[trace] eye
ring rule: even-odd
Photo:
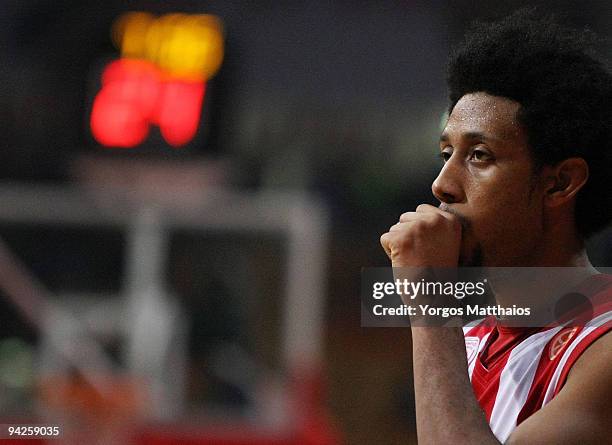
[[[452,149],[451,149],[448,147],[444,149],[439,153],[439,156],[443,161],[445,163],[449,160],[452,154]]]
[[[474,149],[471,154],[470,156],[470,160],[473,160],[477,162],[484,162],[492,160],[492,156],[487,152],[481,149]]]

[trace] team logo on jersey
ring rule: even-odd
[[[477,337],[465,337],[465,343],[466,347],[467,359],[468,363],[471,363],[477,355],[480,339]]]
[[[567,328],[558,333],[553,340],[550,345],[549,350],[549,359],[554,360],[570,341],[578,330],[578,327],[574,327],[572,328]]]

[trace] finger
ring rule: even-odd
[[[395,224],[389,228],[389,232],[399,231],[408,227],[410,221],[407,221],[403,222],[399,222]]]
[[[431,216],[436,214],[430,212],[404,212],[400,217],[400,223],[418,221],[426,219],[431,219]]]
[[[389,234],[388,232],[383,234],[380,238],[380,242],[387,255],[389,256],[391,255],[390,244],[390,232]]]
[[[424,214],[438,214],[449,220],[455,221],[456,216],[451,213],[429,204],[420,204],[416,209],[415,213]]]
[[[388,232],[391,233],[399,231],[404,230],[414,225],[415,222],[422,221],[427,221],[432,219],[430,215],[419,215],[419,216],[411,220],[402,222],[399,222],[395,224],[389,228]]]
[[[404,222],[413,221],[419,218],[419,215],[416,213],[418,212],[406,212],[402,214],[399,219],[399,222]]]
[[[416,207],[415,212],[420,213],[438,213],[442,211],[437,207],[429,204],[421,204]]]

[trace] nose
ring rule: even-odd
[[[440,202],[449,204],[461,202],[466,198],[462,184],[462,176],[461,167],[456,156],[451,156],[451,158],[445,163],[438,176],[432,184],[432,193]]]

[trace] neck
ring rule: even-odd
[[[592,265],[589,259],[583,242],[571,225],[558,224],[555,228],[542,236],[538,245],[525,261],[521,261],[521,267],[509,269],[498,274],[498,279],[494,278],[490,282],[494,290],[497,304],[507,307],[517,306],[530,307],[533,316],[515,321],[519,324],[529,324],[533,326],[536,320],[545,320],[550,321],[561,296],[568,294],[586,279],[598,272]]]
[[[542,215],[541,226],[534,247],[521,264],[527,267],[576,267],[593,269],[585,250],[584,240],[578,232],[575,221],[575,207],[573,201],[565,206],[546,210]]]

